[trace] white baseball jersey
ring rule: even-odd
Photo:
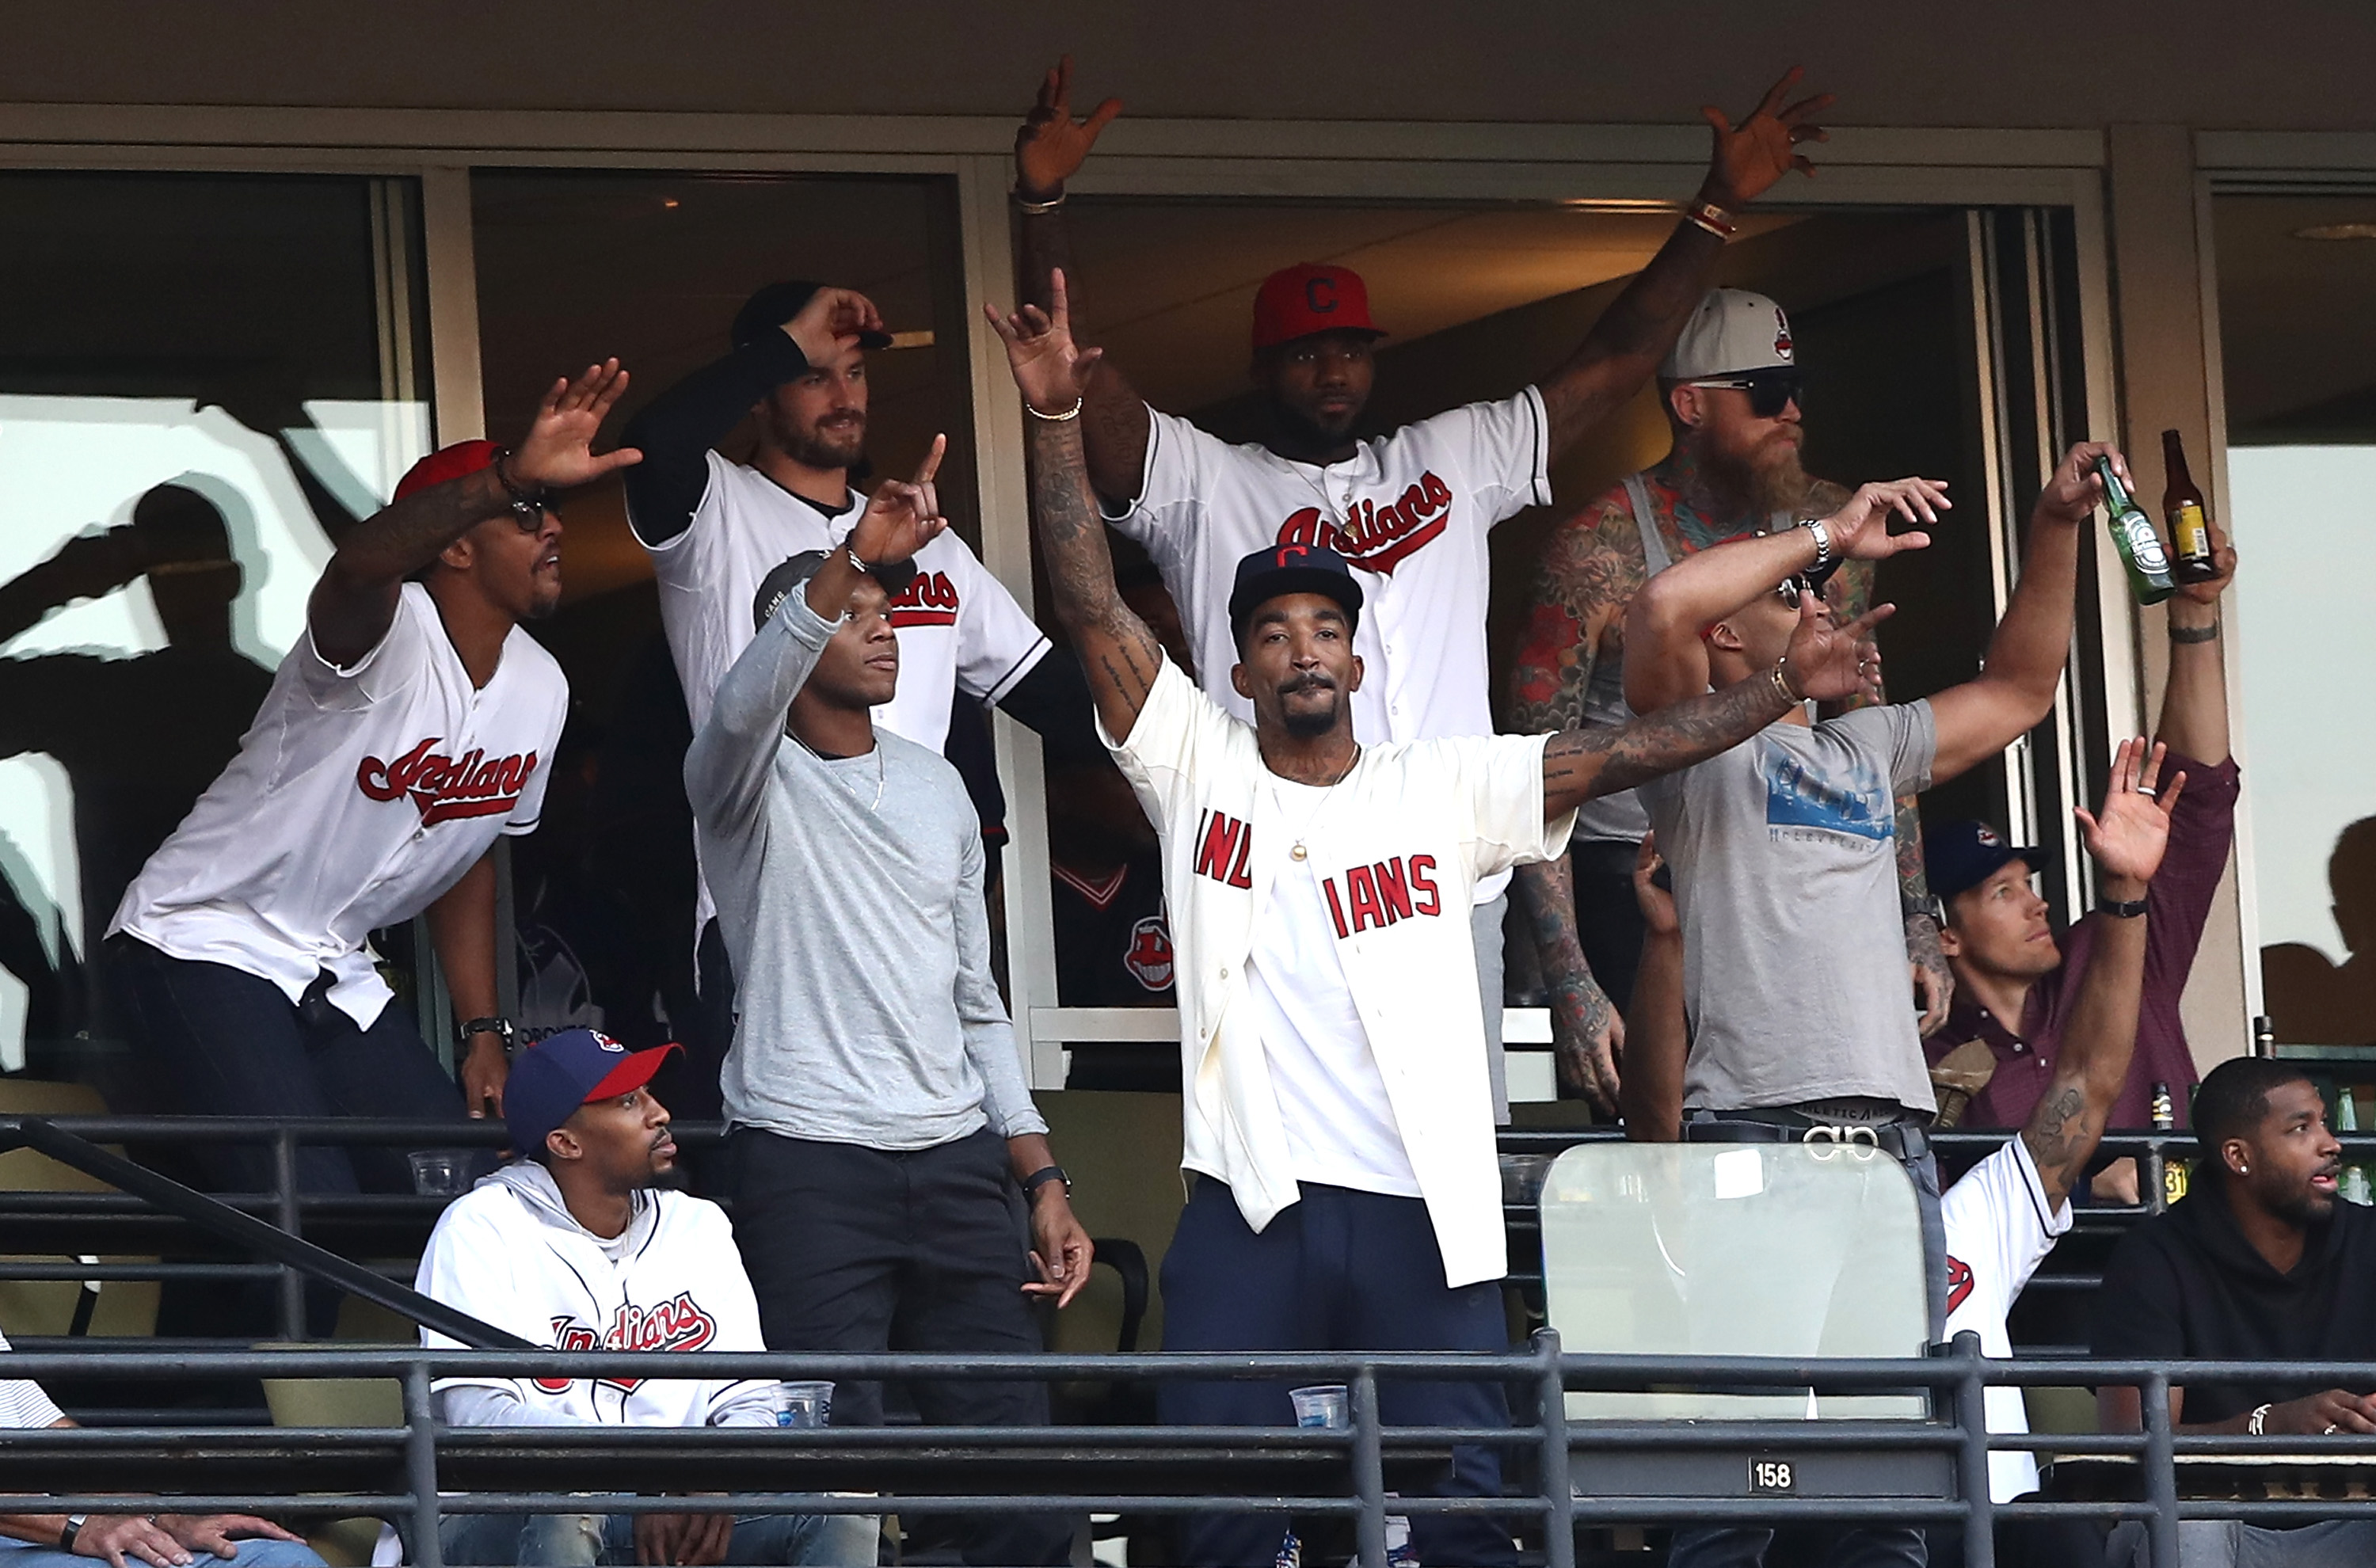
[[[65,1420],[63,1413],[39,1384],[31,1380],[0,1378],[0,1431],[51,1427]],[[0,1353],[11,1348],[5,1336],[0,1336]]]
[[[849,537],[868,499],[852,490],[843,508],[830,516],[754,469],[712,453],[707,454],[710,480],[686,529],[669,541],[646,545],[655,568],[663,625],[696,735],[707,719],[716,689],[754,635],[753,601],[761,580],[784,560],[808,551],[830,551]],[[901,658],[896,696],[872,713],[876,725],[938,754],[945,743],[954,694],[960,689],[982,704],[997,704],[1048,654],[1051,644],[1033,621],[956,534],[944,531],[916,554],[916,579],[890,606]],[[697,895],[696,932],[716,911],[705,876]]]
[[[220,963],[271,981],[294,1003],[326,968],[335,979],[327,998],[363,1028],[377,1017],[391,995],[365,944],[369,932],[413,917],[454,885],[500,837],[534,829],[567,708],[568,684],[554,659],[520,627],[510,631],[488,684],[475,688],[426,588],[407,582],[386,636],[350,668],[339,669],[315,651],[310,632],[284,659],[237,755],[129,886],[111,925],[178,958]]]
[[[1946,1190],[1941,1205],[1948,1259],[1947,1338],[1968,1329],[1979,1336],[1985,1355],[2012,1358],[2007,1319],[2012,1303],[2073,1219],[2069,1201],[2050,1211],[2035,1164],[2022,1138],[2016,1134]],[[2000,1503],[2037,1490],[2039,1474],[2034,1455],[2002,1451],[1990,1455],[1991,1498]],[[2022,1389],[1993,1385],[1983,1392],[1988,1429],[1994,1433],[2026,1433],[2028,1430]]]
[[[1227,610],[1238,561],[1259,549],[1289,542],[1325,545],[1354,565],[1365,598],[1354,642],[1365,663],[1364,683],[1352,697],[1355,736],[1362,744],[1493,734],[1486,628],[1490,576],[1489,529],[1527,506],[1550,504],[1547,422],[1539,391],[1531,386],[1507,400],[1456,408],[1361,445],[1345,462],[1324,466],[1290,461],[1256,444],[1230,445],[1181,418],[1153,411],[1140,494],[1115,527],[1148,550],[1180,611],[1203,688],[1231,715],[1251,721],[1252,707],[1230,684],[1237,655]],[[1508,879],[1495,875],[1479,886],[1479,902],[1497,897]]]
[[[521,1159],[482,1180],[442,1213],[419,1267],[415,1288],[422,1293],[538,1346],[563,1350],[763,1351],[755,1296],[742,1266],[728,1218],[716,1204],[675,1191],[648,1191],[636,1194],[630,1224],[618,1239],[600,1239],[575,1221],[547,1170]],[[487,1387],[518,1400],[526,1424],[576,1421],[639,1426],[715,1425],[731,1407],[773,1408],[779,1393],[774,1381],[696,1379],[564,1380],[468,1375],[437,1379],[432,1390]],[[457,1342],[423,1328],[423,1348],[456,1348]]]
[[[1292,869],[1316,881],[1350,999],[1420,1195],[1428,1207],[1450,1287],[1499,1278],[1508,1268],[1470,911],[1477,881],[1563,851],[1574,814],[1544,822],[1543,736],[1473,736],[1368,745],[1300,837],[1281,831],[1281,806],[1251,726],[1229,716],[1167,659],[1126,740],[1107,742],[1159,834],[1182,1028],[1183,1166],[1226,1182],[1250,1227],[1258,1232],[1299,1196],[1292,1149],[1246,968],[1275,885]]]

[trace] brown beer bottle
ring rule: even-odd
[[[2162,505],[2171,554],[2170,574],[2175,582],[2181,585],[2209,581],[2218,574],[2203,494],[2191,478],[2179,431],[2173,429],[2163,432],[2166,481]]]

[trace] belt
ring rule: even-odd
[[[1926,1129],[1909,1123],[1839,1125],[1812,1123],[1796,1126],[1731,1119],[1718,1113],[1703,1119],[1684,1121],[1681,1130],[1685,1143],[1792,1144],[1852,1146],[1860,1144],[1878,1148],[1903,1162],[1922,1158],[1931,1152]]]

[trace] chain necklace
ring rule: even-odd
[[[884,748],[878,736],[872,749],[877,762],[877,784],[873,798],[869,807],[871,814],[877,814],[884,796],[887,776],[883,754]],[[785,732],[807,753],[821,763],[853,760],[849,758],[830,756],[816,749],[788,726]]]
[[[1306,788],[1316,788],[1322,791],[1322,799],[1314,803],[1305,816],[1304,825],[1307,829],[1312,821],[1315,820],[1326,804],[1326,796],[1352,772],[1360,761],[1361,750],[1357,744],[1352,758],[1336,777],[1322,786],[1302,786]],[[1296,861],[1304,861],[1308,857],[1308,849],[1303,833],[1298,833],[1290,846],[1289,857]],[[1292,780],[1281,780],[1275,774],[1273,786],[1274,802],[1283,817],[1285,814],[1285,800],[1277,787],[1279,782],[1296,782]]]

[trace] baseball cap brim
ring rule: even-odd
[[[1282,596],[1301,593],[1320,594],[1336,602],[1352,621],[1357,622],[1364,600],[1360,586],[1346,573],[1308,566],[1291,566],[1266,572],[1241,582],[1233,592],[1228,609],[1232,630],[1241,636],[1255,612],[1265,604]]]
[[[1966,868],[1966,876],[1960,885],[1943,890],[1933,883],[1931,892],[1942,901],[1951,900],[1986,881],[2004,866],[2016,860],[2025,861],[2033,873],[2045,872],[2052,861],[2045,849],[2035,847],[2006,847],[1992,849]]]
[[[631,1053],[615,1068],[592,1087],[583,1104],[623,1095],[646,1086],[671,1054],[682,1054],[683,1047],[675,1041],[659,1047]]]

